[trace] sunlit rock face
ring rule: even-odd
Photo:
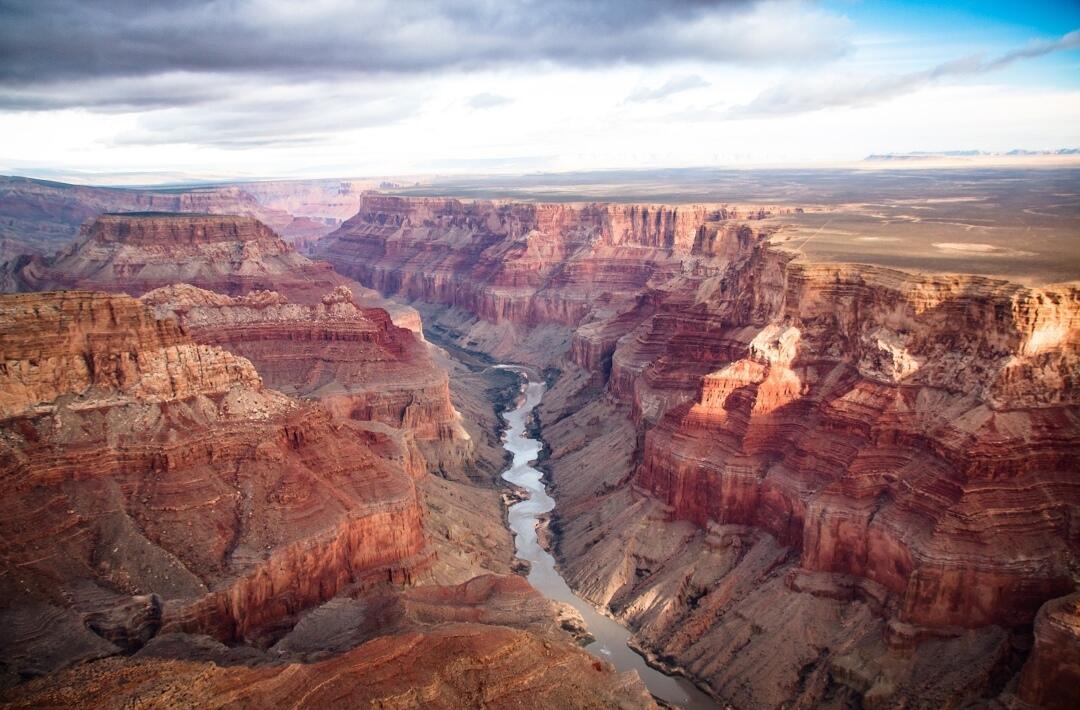
[[[1073,589],[1070,561],[1076,541],[1068,523],[1080,501],[1074,476],[1078,442],[1076,378],[1080,361],[1080,293],[1074,288],[1032,289],[970,277],[919,278],[867,267],[808,267],[789,262],[763,326],[740,322],[741,276],[732,271],[733,297],[699,303],[703,318],[731,326],[718,329],[718,368],[701,378],[697,395],[666,412],[647,434],[636,483],[671,506],[674,514],[704,525],[709,521],[755,525],[802,552],[802,568],[865,577],[891,591],[898,620],[935,627],[1029,624],[1042,601]],[[743,356],[728,363],[730,340],[744,339]],[[675,369],[678,363],[653,361],[643,367]]]
[[[325,258],[371,287],[434,305],[453,315],[459,343],[563,370],[563,381],[541,409],[559,503],[560,547],[571,584],[634,624],[644,645],[709,683],[719,697],[751,707],[795,701],[817,702],[830,693],[869,699],[904,697],[921,683],[943,702],[959,702],[981,684],[997,687],[1019,667],[996,661],[1012,634],[1029,630],[1041,605],[1075,590],[1080,457],[1080,290],[1072,285],[1032,289],[1004,281],[958,275],[916,276],[873,266],[805,263],[767,242],[752,220],[725,208],[517,204],[374,197],[364,200],[359,213],[323,242]],[[805,608],[807,631],[792,641],[793,628],[762,610],[791,604]],[[751,634],[735,622],[760,613]],[[843,631],[865,614],[864,633]],[[557,354],[537,346],[538,332]]]
[[[345,589],[392,580],[403,584],[430,564],[417,491],[392,438],[337,419],[321,405],[303,403],[265,387],[251,362],[215,346],[194,343],[173,319],[157,319],[151,309],[128,296],[76,291],[0,296],[0,453],[0,474],[8,507],[0,525],[3,552],[2,615],[12,632],[5,640],[6,675],[45,672],[76,660],[112,653],[162,629],[206,633],[226,643],[272,637],[277,626]]]

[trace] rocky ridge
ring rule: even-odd
[[[159,319],[131,297],[88,292],[67,292],[3,296],[0,335],[3,370],[2,477],[10,505],[3,520],[4,614],[21,632],[7,639],[17,649],[37,646],[64,661],[60,637],[88,637],[92,632],[68,612],[47,628],[32,625],[42,606],[108,620],[120,628],[103,636],[125,638],[125,610],[137,598],[150,607],[132,617],[155,628],[197,630],[228,642],[256,639],[303,608],[324,602],[346,586],[386,579],[407,580],[430,564],[421,525],[422,510],[413,480],[402,468],[395,445],[383,435],[340,423],[321,407],[303,404],[265,387],[251,363],[216,347],[194,344],[173,321]],[[30,652],[25,662],[40,672],[41,653]],[[8,653],[8,673],[24,672]]]
[[[0,262],[23,255],[46,256],[66,247],[77,235],[81,225],[104,213],[167,212],[249,216],[264,222],[297,248],[306,248],[331,231],[355,212],[361,194],[378,181],[330,180],[296,181],[264,181],[249,183],[160,188],[106,188],[0,175]]]

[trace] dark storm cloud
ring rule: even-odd
[[[48,94],[47,88],[91,79],[105,87],[110,79],[156,76],[169,73],[261,75],[287,81],[364,74],[411,74],[539,63],[589,67],[617,63],[649,63],[687,59],[714,61],[778,61],[836,56],[846,45],[834,36],[794,37],[787,43],[758,43],[751,37],[717,42],[714,31],[734,15],[753,11],[755,3],[748,0],[681,1],[643,0],[436,0],[423,2],[416,0],[312,0],[300,4],[274,0],[168,0],[153,2],[128,0],[3,0],[0,4],[0,99],[9,109],[61,106],[70,95],[69,105],[105,105],[112,99],[109,92],[97,94],[95,102],[78,90]],[[152,91],[146,96],[119,96],[115,102],[133,106],[158,104]]]

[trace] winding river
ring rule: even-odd
[[[496,367],[514,371],[526,377],[523,396],[515,409],[502,413],[506,424],[502,446],[513,455],[512,465],[501,475],[504,479],[527,491],[529,498],[510,506],[508,516],[510,528],[514,532],[517,558],[530,562],[529,582],[548,598],[569,604],[582,614],[589,631],[596,640],[587,646],[587,650],[612,662],[619,671],[636,670],[651,693],[666,702],[691,710],[718,707],[713,701],[686,679],[665,674],[649,666],[642,657],[627,646],[631,633],[617,622],[599,613],[592,605],[578,597],[569,587],[556,568],[554,559],[538,542],[536,529],[538,516],[553,510],[556,502],[547,492],[541,478],[541,472],[529,464],[536,460],[543,446],[541,442],[526,435],[526,426],[529,416],[542,399],[545,388],[544,383],[530,380],[528,370],[516,366],[500,365]]]

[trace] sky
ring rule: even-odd
[[[884,2],[784,0],[305,0],[0,0],[0,172],[86,182],[145,183],[193,180],[555,171],[672,167],[836,164],[886,152],[1047,150],[1080,147],[1080,2]]]

